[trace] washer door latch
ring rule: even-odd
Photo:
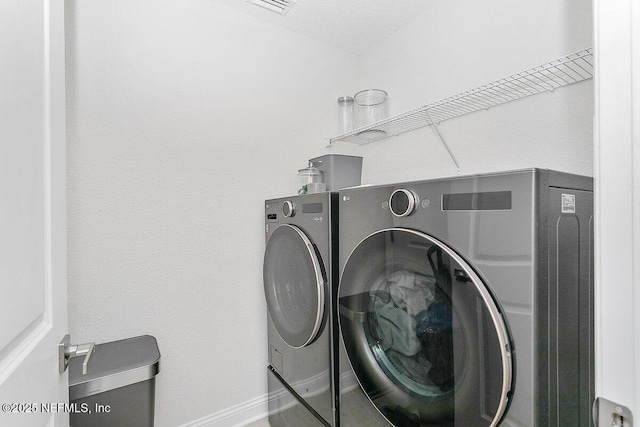
[[[593,422],[596,427],[633,427],[633,419],[632,412],[626,407],[598,396],[594,401],[592,409]]]

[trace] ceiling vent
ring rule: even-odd
[[[249,0],[250,3],[257,5],[278,13],[284,16],[293,6],[297,0]]]

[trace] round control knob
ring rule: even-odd
[[[396,189],[391,195],[389,199],[389,207],[393,215],[397,217],[405,217],[411,215],[414,211],[418,204],[417,198],[415,194],[409,190],[403,189]]]
[[[284,217],[292,217],[296,214],[295,205],[290,201],[285,201],[282,206],[282,212]]]

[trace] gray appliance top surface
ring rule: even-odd
[[[462,175],[431,178],[420,180],[381,184],[367,184],[341,189],[340,193],[347,191],[355,191],[393,186],[411,185],[422,183],[476,179],[501,176],[530,174],[531,175],[544,175],[548,177],[550,186],[561,186],[578,189],[589,190],[593,190],[593,178],[591,177],[542,168],[525,168],[515,170],[501,171],[482,173]]]
[[[313,193],[300,195],[300,194],[293,195],[274,198],[268,199],[265,200],[265,204],[277,203],[281,203],[288,200],[295,201],[300,203],[307,202],[329,202],[331,194],[336,194],[331,192],[326,191],[326,192]]]

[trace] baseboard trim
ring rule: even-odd
[[[241,427],[268,416],[268,409],[269,395],[264,395],[233,406],[212,414],[182,425],[179,427]]]

